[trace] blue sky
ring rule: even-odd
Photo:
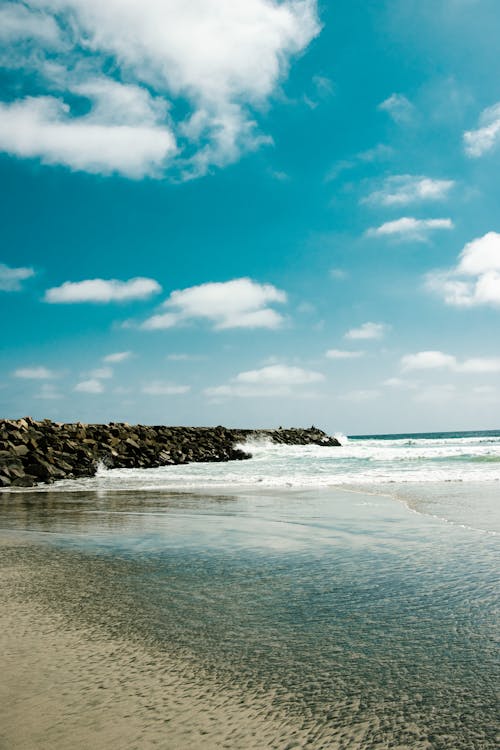
[[[500,424],[500,184],[500,83],[498,79],[499,12],[495,0],[303,0],[199,0],[187,6],[180,0],[31,0],[0,3],[1,72],[0,129],[1,208],[0,301],[3,324],[0,411],[4,417],[32,416],[66,420],[266,426],[316,423],[328,430],[355,433],[497,428]]]

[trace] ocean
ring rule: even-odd
[[[244,447],[254,455],[250,461],[177,466],[146,470],[99,470],[96,477],[0,494],[0,524],[4,536],[21,540],[4,559],[22,559],[32,572],[22,594],[73,622],[114,637],[124,635],[185,664],[219,691],[234,690],[246,705],[268,705],[272,723],[268,741],[256,740],[257,724],[223,740],[208,727],[204,747],[349,749],[488,750],[498,747],[498,638],[500,498],[500,431],[340,437],[342,447],[282,446],[258,441]],[[186,732],[175,748],[193,747],[200,712],[210,716],[210,696],[185,716]]]

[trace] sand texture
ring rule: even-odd
[[[228,748],[322,748],[353,747],[353,745],[313,736],[293,718],[279,714],[261,699],[257,700],[250,690],[246,695],[239,690],[222,689],[205,674],[197,674],[188,666],[164,653],[143,647],[132,640],[110,638],[101,633],[77,628],[56,612],[50,613],[22,596],[24,576],[31,574],[28,566],[3,571],[0,598],[0,750],[122,750]]]
[[[206,549],[167,548],[165,540],[175,538],[172,525],[167,535],[151,537],[138,514],[130,515],[142,540],[111,547],[108,536],[96,537],[90,545],[85,534],[4,531],[0,533],[0,750],[183,750],[202,748],[299,750],[492,750],[496,748],[495,659],[492,582],[482,572],[491,557],[482,557],[481,578],[466,575],[470,560],[462,546],[449,576],[441,575],[433,559],[431,576],[421,585],[428,561],[417,550],[397,559],[410,576],[411,587],[402,580],[395,596],[392,558],[387,568],[361,556],[350,544],[317,559],[281,555],[210,555]],[[27,501],[25,518],[42,520],[40,507]],[[61,511],[74,530],[74,510]],[[409,514],[412,532],[418,519]]]

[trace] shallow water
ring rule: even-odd
[[[498,685],[498,538],[493,532],[497,482],[372,485],[359,488],[246,488],[236,484],[233,489],[166,492],[161,489],[138,491],[127,479],[124,489],[109,489],[108,474],[96,489],[62,488],[0,495],[0,517],[5,536],[20,536],[26,543],[8,554],[28,562],[34,572],[25,595],[43,601],[77,622],[106,629],[111,635],[127,635],[181,657],[252,700],[266,695],[281,713],[293,717],[302,726],[312,748],[342,747],[349,748],[497,748],[495,689]]]

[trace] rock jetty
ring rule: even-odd
[[[217,462],[251,458],[251,454],[235,446],[249,439],[265,439],[278,443],[293,445],[315,444],[329,446],[339,445],[338,441],[313,426],[307,429],[249,430],[229,429],[219,426],[214,428],[131,425],[124,423],[96,424],[70,423],[57,423],[47,419],[38,422],[27,417],[19,420],[0,420],[0,487],[27,487],[62,479],[93,476],[101,463],[110,468],[146,468],[194,462]]]

